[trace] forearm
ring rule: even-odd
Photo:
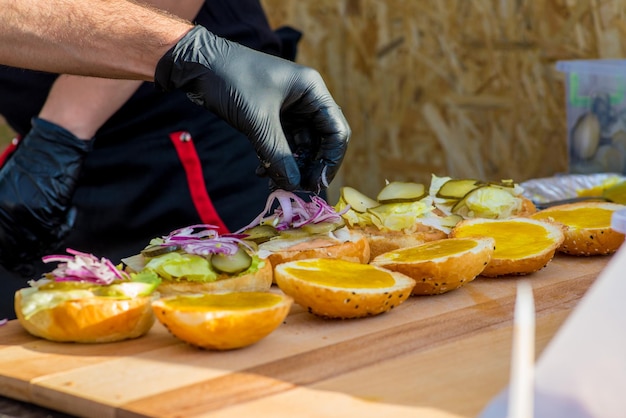
[[[96,132],[132,95],[140,85],[142,81],[97,78],[66,75],[61,75],[54,84],[43,107],[39,113],[40,117],[63,127],[79,138],[86,139],[92,138]]]
[[[102,77],[153,80],[155,67],[159,59],[193,26],[189,22],[126,0],[98,0],[86,1],[64,0],[0,0],[0,13],[3,21],[0,27],[0,63],[17,67],[54,72]]]
[[[55,82],[39,115],[42,118],[62,126],[79,138],[89,139],[93,137],[98,129],[133,95],[137,88],[141,85],[141,81],[109,79],[77,76],[71,75],[61,75]],[[146,0],[150,5],[166,11],[182,18],[192,20],[197,14],[204,0]]]

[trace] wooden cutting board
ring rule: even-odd
[[[386,314],[358,320],[326,320],[318,318],[295,306],[286,320],[275,332],[253,346],[229,352],[215,352],[196,349],[179,342],[158,323],[145,337],[124,342],[94,345],[55,343],[31,337],[15,320],[0,328],[0,394],[79,416],[94,417],[228,417],[236,416],[275,417],[391,416],[405,417],[474,417],[508,382],[511,332],[516,282],[527,278],[533,286],[537,313],[537,351],[543,348],[611,257],[578,258],[558,255],[546,268],[530,276],[492,279],[480,278],[455,291],[443,295],[412,298]]]

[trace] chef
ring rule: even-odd
[[[40,256],[72,248],[116,261],[138,252],[154,237],[163,235],[177,227],[208,222],[227,232],[246,224],[262,209],[271,188],[320,192],[331,182],[342,161],[350,134],[349,126],[317,72],[279,57],[293,51],[294,31],[290,43],[270,29],[258,0],[187,0],[153,0],[151,5],[170,12],[172,16],[122,0],[81,2],[50,0],[0,0],[0,62],[12,67],[0,67],[0,113],[19,136],[0,158],[0,317],[14,317],[12,302],[14,291],[51,268],[40,263]],[[54,73],[68,73],[138,80],[91,78]]]

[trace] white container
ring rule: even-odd
[[[612,214],[611,223],[611,228],[616,231],[621,233],[626,234],[626,209],[617,211]]]
[[[626,60],[575,60],[557,62],[556,69],[566,74],[567,133],[569,160],[569,172],[578,174],[599,173],[613,173],[626,174]]]

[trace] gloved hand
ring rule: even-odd
[[[84,158],[91,147],[91,141],[80,140],[63,128],[42,119],[34,118],[31,130],[20,143],[14,153],[0,170],[0,264],[7,269],[15,271],[25,276],[32,274],[30,263],[38,260],[57,246],[70,230],[74,221],[75,213],[71,208],[71,202]]]
[[[177,88],[186,92],[192,101],[209,109],[247,136],[255,148],[261,163],[257,174],[268,175],[276,187],[288,190],[302,189],[317,192],[328,186],[337,172],[344,157],[351,131],[340,109],[334,101],[317,71],[271,55],[262,53],[218,37],[200,26],[196,26],[162,57],[156,68],[155,83],[164,90]]]

